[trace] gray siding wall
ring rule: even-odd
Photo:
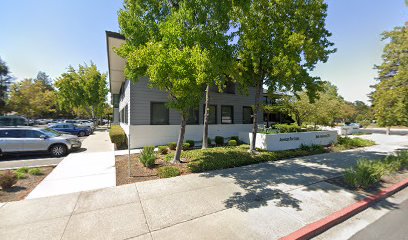
[[[150,125],[150,102],[167,102],[168,98],[167,94],[161,91],[154,89],[148,87],[148,78],[141,78],[138,82],[130,84],[130,124],[135,125]],[[255,88],[250,88],[247,95],[240,95],[238,89],[236,89],[236,94],[218,93],[210,92],[210,105],[217,105],[217,124],[221,124],[221,105],[232,105],[234,112],[234,124],[241,124],[242,122],[243,115],[242,111],[244,106],[250,106],[254,104],[255,100]],[[177,111],[170,109],[169,112],[169,125],[180,125],[180,116]],[[200,124],[203,124],[203,107],[204,101],[201,101],[199,108],[199,114]],[[258,123],[263,123],[263,117],[260,113]]]
[[[124,107],[128,104],[128,109],[130,109],[131,103],[130,104],[131,92],[131,83],[130,81],[126,81],[124,84],[122,91],[123,91],[121,95],[120,94],[119,111],[119,115],[120,113]],[[128,114],[128,121],[130,124],[130,120],[133,118],[129,115],[131,115],[131,110]]]

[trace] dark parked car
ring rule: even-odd
[[[26,118],[19,116],[0,116],[0,126],[26,126],[28,125],[28,121]]]
[[[80,137],[86,136],[90,135],[90,131],[88,129],[76,126],[77,125],[66,123],[60,123],[49,126],[49,128],[50,128],[63,133],[66,133],[79,136]]]

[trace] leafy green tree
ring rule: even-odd
[[[45,72],[39,71],[35,79],[33,80],[36,82],[42,82],[43,85],[47,87],[48,90],[53,90],[54,88],[53,89],[53,84],[51,79]]]
[[[8,102],[8,107],[10,111],[14,111],[20,114],[30,118],[34,118],[49,117],[55,115],[57,112],[57,106],[56,95],[54,90],[49,90],[47,85],[40,81],[35,81],[32,79],[26,79],[11,85],[10,98]]]
[[[108,90],[107,85],[106,74],[102,74],[97,68],[95,64],[91,63],[91,65],[79,65],[78,70],[75,69],[71,66],[69,66],[68,71],[60,76],[55,83],[55,85],[58,89],[57,94],[60,107],[65,110],[71,111],[75,109],[80,112],[82,108],[94,119],[98,110],[106,101]]]
[[[326,62],[329,54],[336,50],[330,48],[333,44],[327,39],[331,34],[325,27],[325,22],[327,7],[323,0],[277,1],[257,0],[259,1],[238,1],[234,8],[233,18],[237,31],[238,40],[237,44],[238,54],[238,70],[244,83],[248,83],[256,88],[252,134],[251,151],[255,151],[255,144],[257,129],[258,116],[260,108],[260,98],[263,86],[267,87],[270,92],[280,88],[290,91],[297,92],[306,87],[309,96],[313,96],[319,87],[319,78],[310,76],[309,71],[313,69],[317,62]]]
[[[383,127],[387,127],[387,135],[391,127],[392,126],[401,125],[408,126],[408,43],[408,23],[404,26],[395,28],[391,31],[383,33],[383,40],[388,40],[389,42],[385,47],[382,57],[384,62],[379,66],[375,66],[378,72],[378,84],[374,85],[373,102],[373,108],[378,125]]]
[[[181,117],[180,129],[175,156],[172,162],[179,162],[185,133],[188,114],[191,109],[198,105],[203,96],[202,83],[206,83],[210,76],[208,72],[210,61],[209,50],[202,47],[197,40],[202,33],[189,25],[196,17],[205,18],[204,14],[195,14],[192,3],[185,1],[134,1],[126,0],[123,8],[119,13],[119,22],[122,34],[126,37],[126,43],[116,51],[127,60],[125,71],[127,78],[137,82],[142,76],[149,76],[149,86],[168,93],[169,99],[167,106],[178,111]]]
[[[0,58],[0,114],[3,114],[6,110],[6,104],[7,96],[10,84],[11,84],[13,79],[10,75],[9,69],[5,62]]]

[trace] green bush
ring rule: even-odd
[[[40,168],[32,168],[30,169],[29,169],[28,173],[31,175],[42,175],[43,173]]]
[[[139,156],[140,161],[145,167],[149,167],[150,168],[154,166],[156,158],[156,156],[154,152],[154,146],[145,146],[141,152],[140,157]]]
[[[212,144],[212,140],[209,138],[207,138],[207,142],[209,146],[210,145]]]
[[[303,144],[300,146],[300,150],[306,151],[312,153],[321,153],[326,151],[324,147],[325,146],[318,145],[312,144],[314,145],[306,145]]]
[[[168,145],[169,149],[172,150],[176,150],[177,144],[176,142],[169,142]]]
[[[301,127],[296,124],[275,124],[274,127],[276,129],[281,133],[287,133],[300,132],[302,131]]]
[[[22,174],[28,173],[29,169],[30,168],[24,167],[22,167],[18,169],[17,168],[16,173],[24,173]]]
[[[375,145],[375,142],[373,141],[360,138],[356,138],[342,137],[339,136],[337,139],[337,143],[335,145],[334,143],[333,150],[335,151],[339,151],[356,148],[362,147],[366,147],[370,146]]]
[[[158,170],[158,174],[160,178],[168,178],[178,176],[181,174],[180,170],[176,167],[170,166],[163,166],[165,167],[160,167]]]
[[[27,174],[23,172],[20,172],[16,171],[15,173],[16,175],[18,180],[22,179],[26,179],[27,178]]]
[[[235,140],[238,144],[239,142],[240,141],[238,136],[232,136],[231,135],[230,140]]]
[[[224,144],[224,137],[220,136],[216,136],[215,139],[215,144],[218,146],[223,146]]]
[[[356,188],[361,188],[365,189],[378,182],[386,173],[386,169],[381,161],[372,161],[365,159],[357,161],[357,165],[352,168],[347,169],[344,173],[344,179],[347,184]]]
[[[174,153],[169,153],[171,154],[166,155],[164,160],[167,162],[171,162],[172,161],[174,157]]]
[[[195,145],[195,141],[193,140],[186,140],[185,142],[190,144],[190,148],[193,148]]]
[[[228,146],[237,146],[237,141],[235,140],[229,140],[228,142]]]
[[[168,146],[158,146],[158,152],[163,155],[166,155],[168,152]]]
[[[127,137],[123,129],[118,125],[112,125],[110,130],[109,133],[110,138],[112,143],[116,144],[116,147],[119,149],[126,149],[127,147]]]
[[[190,144],[188,143],[183,143],[182,146],[182,150],[188,150],[190,148]]]
[[[9,170],[6,171],[6,172],[0,175],[0,185],[4,191],[5,190],[10,189],[13,185],[17,183],[17,177],[16,173],[13,172]]]

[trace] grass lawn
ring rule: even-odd
[[[357,138],[339,138],[338,143],[329,147],[317,146],[306,146],[299,149],[273,152],[259,150],[259,154],[254,155],[249,153],[249,145],[243,145],[231,147],[227,146],[223,147],[217,147],[209,148],[204,150],[198,149],[183,151],[181,157],[183,162],[179,164],[174,164],[170,163],[174,155],[174,151],[170,151],[166,155],[158,154],[155,164],[152,168],[143,167],[139,160],[139,154],[135,154],[131,155],[131,177],[128,177],[128,156],[116,156],[116,165],[117,185],[149,180],[160,178],[161,170],[170,170],[162,167],[173,166],[178,169],[179,174],[183,175],[184,174],[203,172],[207,171],[237,167],[264,162],[318,154],[340,151],[354,148],[371,146],[376,143],[368,140]],[[171,169],[172,173],[177,171]],[[178,174],[172,174],[173,177]]]

